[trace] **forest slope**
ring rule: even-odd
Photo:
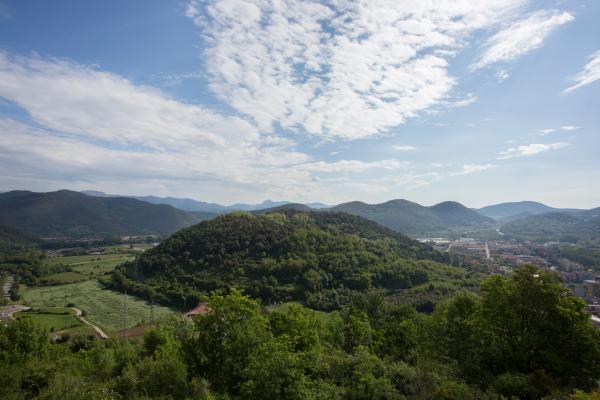
[[[62,190],[56,192],[38,193],[26,191],[14,191],[0,194],[0,224],[13,228],[33,236],[46,236],[71,237],[95,235],[105,235],[116,236],[127,234],[171,233],[212,216],[186,212],[167,205],[156,205],[129,198],[88,196],[78,192]]]
[[[115,285],[174,303],[181,302],[181,293],[194,293],[200,295],[217,289],[240,288],[253,297],[262,298],[265,302],[296,300],[303,301],[315,308],[328,309],[336,308],[345,303],[352,292],[380,288],[390,294],[431,283],[445,281],[465,283],[469,279],[463,269],[449,266],[449,256],[438,252],[427,246],[363,218],[342,213],[324,212],[300,212],[292,209],[263,215],[237,213],[221,216],[180,231],[122,268],[126,276],[116,273]]]

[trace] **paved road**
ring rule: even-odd
[[[7,299],[10,299],[10,292],[14,283],[14,277],[13,275],[9,275],[6,280],[3,286],[3,297]]]
[[[15,313],[21,311],[25,311],[30,309],[30,307],[18,304],[15,304],[11,305],[0,307],[0,319],[9,320],[13,320],[15,319],[13,315]]]
[[[80,309],[73,307],[74,311],[75,309],[76,316],[80,321],[92,327],[96,332],[99,336],[100,338],[104,339],[108,339],[109,337],[102,329],[86,320],[82,315],[83,315],[83,313]]]

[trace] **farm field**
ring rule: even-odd
[[[19,319],[26,319],[31,321],[40,325],[49,332],[55,332],[67,329],[74,328],[81,326],[83,324],[75,317],[75,313],[72,308],[62,307],[45,307],[43,308],[34,308],[30,310],[16,313],[15,317]]]
[[[85,318],[91,322],[97,325],[110,334],[119,330],[123,329],[123,294],[104,288],[96,279],[83,282],[55,286],[37,287],[28,287],[23,294],[23,299],[26,304],[35,307],[64,307],[71,304],[85,312]],[[127,306],[128,312],[127,329],[141,323],[150,320],[151,306],[144,301],[127,295]],[[154,305],[155,320],[175,313],[170,308]]]
[[[46,276],[42,279],[42,283],[48,285],[56,285],[72,283],[79,282],[89,279],[89,278],[77,272],[63,272],[54,274]]]
[[[153,248],[154,246],[153,244],[145,243],[141,243],[137,244],[133,244],[131,245],[125,244],[109,246],[105,248],[106,251],[110,251],[115,253],[132,252],[130,251],[138,252],[142,252],[149,249]]]
[[[86,279],[94,278],[107,273],[113,271],[116,266],[126,261],[130,261],[135,257],[131,254],[123,253],[108,253],[110,254],[92,255],[80,255],[74,256],[52,257],[47,258],[44,260],[44,264],[49,265],[57,265],[62,264],[70,266],[75,272],[86,275]]]

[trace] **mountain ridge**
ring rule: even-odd
[[[102,235],[117,236],[127,234],[169,234],[215,215],[186,212],[168,205],[156,205],[135,199],[118,197],[96,197],[69,190],[60,190],[53,192],[39,193],[27,191],[13,191],[0,194],[0,224],[7,226],[29,235],[39,237],[76,237],[94,235]]]
[[[507,202],[490,205],[474,210],[481,214],[496,220],[507,220],[521,218],[531,215],[537,215],[552,212],[573,212],[586,211],[581,209],[565,208],[557,208],[549,206],[543,203],[532,201],[519,201],[515,202]]]
[[[330,208],[331,211],[340,211],[364,217],[396,231],[411,235],[424,234],[473,225],[489,223],[493,223],[492,219],[479,214],[459,203],[454,201],[445,201],[429,207],[403,199],[395,199],[383,203],[371,204],[356,201],[342,204]]]
[[[85,194],[97,197],[124,197],[136,199],[154,204],[167,204],[185,211],[193,211],[221,213],[225,213],[235,211],[253,211],[281,206],[293,202],[285,201],[275,201],[268,199],[260,203],[255,204],[241,203],[235,203],[231,205],[225,205],[209,202],[205,202],[189,198],[165,197],[161,197],[152,195],[144,196],[135,196],[107,194],[100,191],[89,190],[80,192]],[[320,209],[327,208],[332,206],[319,202],[305,203],[309,208]]]

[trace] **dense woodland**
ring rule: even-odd
[[[63,343],[51,344],[47,333],[22,319],[0,329],[0,397],[4,399],[265,399],[456,399],[596,399],[598,394],[584,394],[596,390],[600,376],[600,333],[591,324],[583,302],[570,294],[551,273],[540,272],[533,267],[523,267],[508,277],[494,276],[484,281],[479,295],[461,291],[439,304],[431,315],[419,313],[412,307],[388,302],[379,290],[371,290],[353,295],[350,303],[334,313],[324,314],[296,305],[269,312],[259,303],[234,289],[225,294],[215,292],[207,298],[211,311],[192,320],[174,319],[163,322],[146,333],[142,340],[114,339],[102,342],[93,338],[77,337]]]
[[[262,299],[265,304],[294,300],[303,302],[313,309],[334,310],[349,302],[353,293],[379,288],[389,295],[409,290],[415,292],[414,299],[422,302],[424,307],[433,299],[443,297],[455,290],[465,287],[476,288],[483,274],[451,266],[450,256],[363,218],[343,213],[285,211],[260,215],[234,213],[219,217],[180,231],[153,249],[146,252],[134,262],[125,265],[114,274],[112,286],[163,303],[181,307],[194,304],[199,297],[217,289],[237,287],[252,297]]]
[[[471,227],[480,230],[489,229],[493,224],[493,220],[470,209],[459,203],[450,201],[440,203],[430,207],[423,206],[406,200],[392,200],[381,204],[368,204],[357,201],[341,204],[333,207],[329,210],[340,212],[344,212],[364,217],[396,231],[412,235],[450,235],[455,231],[463,232]]]
[[[37,237],[76,238],[80,237],[117,238],[123,235],[158,233],[171,233],[213,216],[209,213],[195,213],[183,211],[168,205],[157,205],[130,198],[116,197],[95,197],[68,190],[61,190],[56,192],[36,193],[28,191],[13,191],[0,193],[0,224]]]
[[[557,241],[573,243],[584,240],[591,240],[599,238],[600,228],[600,212],[596,209],[575,213],[554,212],[537,215],[532,215],[509,222],[503,225],[501,229],[504,234],[512,238],[523,240],[529,240],[541,242],[552,241]]]
[[[360,217],[334,212],[307,212],[285,209],[264,214],[232,213],[184,229],[115,271],[108,286],[186,310],[203,300],[208,303],[208,312],[191,318],[175,317],[153,324],[142,338],[113,338],[103,341],[95,337],[62,335],[53,342],[47,331],[25,318],[0,326],[0,399],[298,399],[365,399],[474,400],[551,399],[594,400],[600,398],[600,331],[592,326],[585,304],[562,285],[555,274],[524,265],[509,276],[488,276],[425,245]],[[65,266],[41,264],[42,253],[34,241],[7,228],[0,232],[1,270],[14,274],[18,282],[32,285]],[[568,253],[572,245],[560,249]]]

